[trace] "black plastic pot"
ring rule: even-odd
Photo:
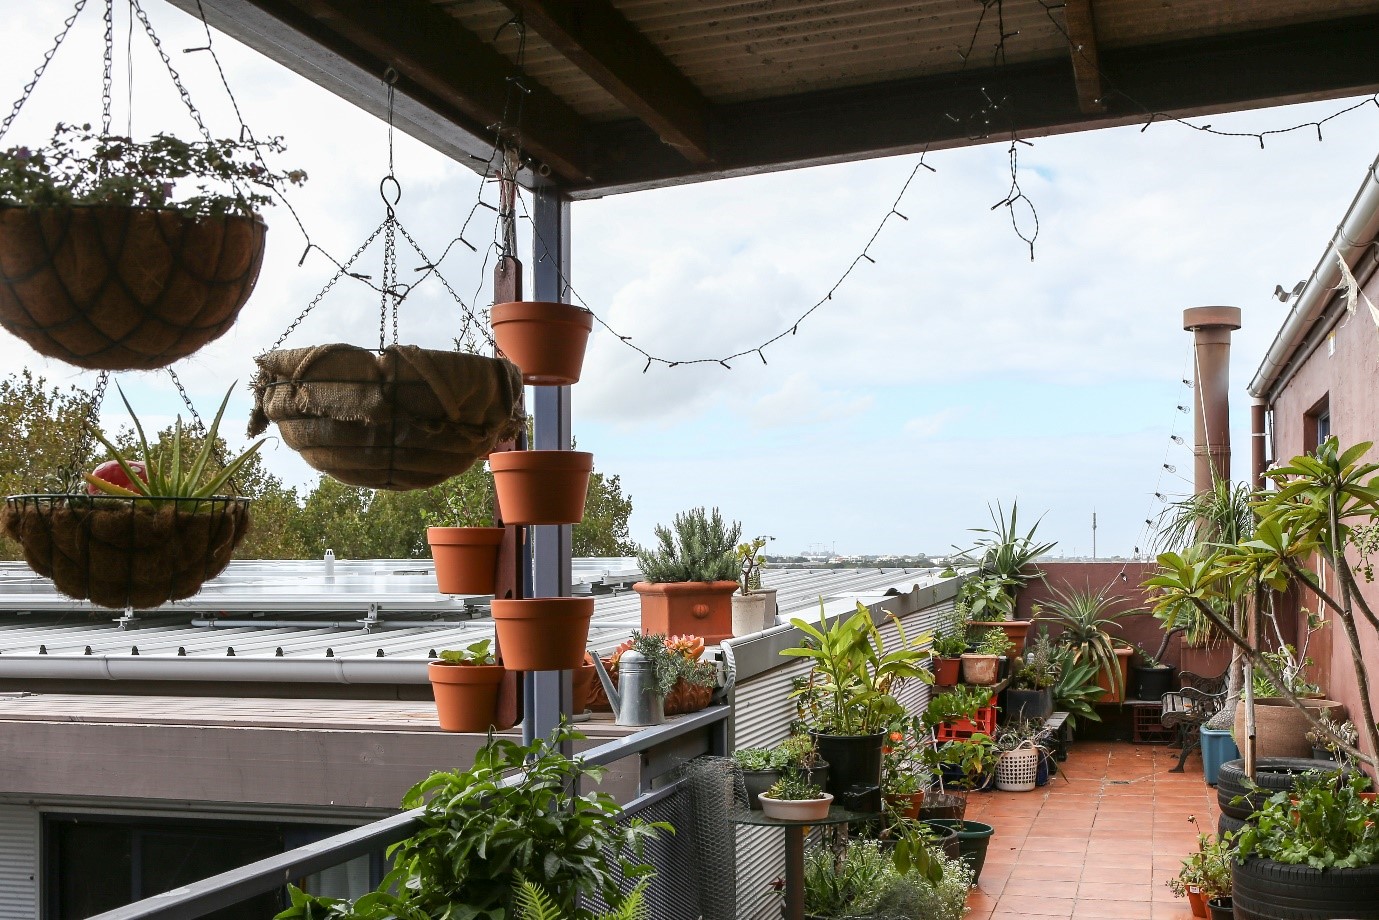
[[[1170,666],[1151,667],[1133,666],[1137,686],[1136,695],[1137,699],[1144,701],[1159,701],[1165,693],[1172,691],[1175,669]]]
[[[833,793],[837,804],[854,811],[865,812],[880,812],[882,803],[881,789],[882,749],[886,733],[880,732],[870,735],[832,735],[811,732],[819,754],[829,765],[826,791]]]
[[[1312,756],[1314,760],[1335,762],[1336,758],[1335,753],[1327,748],[1314,746],[1312,749]]]
[[[1232,896],[1210,898],[1207,902],[1210,920],[1233,920],[1234,916]]]
[[[942,851],[948,859],[953,859],[959,858],[961,854],[959,838],[957,829],[950,824],[942,821],[927,820],[923,822],[936,836],[934,846]]]
[[[744,769],[743,778],[749,802],[749,807],[753,810],[760,810],[761,806],[758,798],[760,794],[768,790],[780,777],[780,771],[776,770],[748,771]]]
[[[1006,691],[1005,706],[1005,715],[1008,720],[1031,719],[1047,719],[1053,712],[1052,692],[1048,689],[1028,690],[1011,688]]]
[[[973,885],[979,880],[986,856],[989,842],[994,833],[994,827],[979,822],[939,819],[929,823],[939,826],[948,826],[957,832],[960,855],[973,870]]]

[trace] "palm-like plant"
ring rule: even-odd
[[[1036,607],[1035,619],[1062,627],[1058,642],[1073,649],[1076,660],[1094,665],[1097,673],[1104,675],[1115,694],[1123,698],[1124,683],[1116,651],[1117,647],[1126,647],[1126,643],[1112,636],[1111,632],[1120,630],[1119,621],[1134,612],[1130,610],[1112,611],[1117,599],[1110,596],[1105,588],[1097,590],[1087,589],[1053,589],[1054,600],[1047,604]]]
[[[964,551],[964,555],[980,553],[977,559],[977,572],[964,583],[960,601],[972,620],[1006,620],[1013,614],[1016,597],[1020,589],[1031,580],[1042,577],[1042,573],[1027,571],[1028,566],[1036,559],[1056,546],[1056,541],[1038,542],[1034,538],[1039,524],[1038,519],[1023,535],[1018,528],[1018,501],[1013,503],[1008,521],[1000,503],[993,509],[988,506],[994,526],[987,528],[973,528],[973,532],[982,535],[971,549]]]

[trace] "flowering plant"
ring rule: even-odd
[[[923,758],[926,747],[925,738],[920,735],[914,723],[897,723],[889,732],[882,748],[883,758],[882,784],[883,792],[887,797],[906,797],[922,790],[927,786],[929,772]]]

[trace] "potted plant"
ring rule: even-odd
[[[1060,674],[1060,668],[1054,646],[1046,630],[1041,630],[1024,659],[1019,663],[1010,686],[1006,691],[1005,710],[1009,719],[1047,719],[1053,712],[1053,687],[1057,684]]]
[[[933,639],[935,685],[939,687],[948,687],[956,685],[960,681],[961,657],[967,650],[967,623],[964,617],[955,609],[951,614],[942,619]]]
[[[472,487],[462,479],[452,479],[440,491],[448,511],[446,515],[433,512],[426,512],[427,534],[440,593],[466,595],[491,595],[495,593],[498,560],[501,544],[506,531],[505,527],[481,526],[487,516],[473,509],[480,503],[472,501]]]
[[[812,666],[808,677],[800,680],[792,694],[801,715],[829,767],[828,788],[841,797],[860,793],[861,799],[848,805],[862,810],[881,811],[882,748],[888,726],[906,713],[894,694],[906,680],[919,680],[930,684],[933,678],[926,666],[928,636],[908,638],[898,619],[891,615],[899,633],[899,647],[889,652],[868,608],[858,601],[855,611],[828,623],[821,600],[819,626],[795,617],[790,623],[806,636],[801,646],[782,650],[781,656],[807,658]]]
[[[776,626],[776,589],[761,588],[761,572],[764,566],[761,550],[772,538],[767,536],[758,536],[751,541],[738,544],[736,552],[739,567],[737,580],[740,593],[732,595],[732,632],[734,636],[750,635]]]
[[[1232,896],[1232,862],[1236,851],[1230,833],[1217,837],[1202,833],[1198,833],[1198,849],[1182,862],[1182,867],[1175,878],[1168,880],[1167,884],[1176,896],[1188,898],[1194,916],[1204,918],[1209,916],[1207,904],[1208,900]]]
[[[1102,721],[1094,706],[1104,694],[1098,682],[1099,669],[1094,662],[1079,657],[1078,650],[1066,645],[1055,644],[1054,659],[1059,675],[1052,689],[1054,711],[1068,712],[1068,718],[1065,724],[1068,731],[1075,729],[1079,719],[1089,721]]]
[[[1039,762],[1042,751],[1039,741],[1044,733],[1042,719],[1018,719],[1004,725],[993,737],[993,749],[997,752],[996,775],[996,788],[1005,791],[1029,791],[1036,788]]]
[[[570,793],[582,781],[599,781],[605,769],[560,754],[561,745],[583,740],[584,735],[562,726],[548,738],[526,745],[494,737],[479,751],[470,770],[436,772],[410,789],[402,801],[405,809],[420,808],[421,831],[387,849],[392,868],[377,890],[352,902],[306,894],[292,887],[292,907],[278,915],[279,920],[297,920],[333,916],[364,920],[409,917],[454,916],[458,904],[472,917],[505,917],[514,911],[522,881],[540,886],[566,917],[593,920],[593,915],[579,904],[581,899],[596,894],[615,908],[625,901],[619,882],[648,875],[652,868],[642,861],[643,845],[661,831],[672,831],[669,825],[623,819],[622,809],[608,792]]]
[[[1000,504],[989,510],[993,523],[992,528],[974,528],[973,532],[982,534],[972,549],[965,551],[963,555],[978,554],[976,571],[965,580],[960,590],[958,606],[974,626],[997,626],[1005,631],[1013,645],[1013,653],[1017,655],[1022,651],[1029,622],[1014,619],[1019,592],[1029,582],[1043,577],[1041,573],[1031,568],[1033,561],[1057,545],[1054,541],[1040,543],[1035,541],[1039,520],[1022,535],[1018,526],[1018,502],[1014,502],[1008,521]]]
[[[1353,747],[1359,745],[1359,731],[1351,720],[1333,720],[1329,714],[1323,714],[1318,728],[1308,730],[1305,734],[1305,738],[1312,747],[1313,759],[1325,761],[1343,761],[1350,756],[1342,752],[1341,745],[1348,744]]]
[[[98,431],[92,432],[113,458],[85,475],[87,494],[34,494],[8,497],[0,522],[6,534],[21,544],[27,564],[40,576],[51,578],[56,589],[69,597],[116,609],[129,607],[147,609],[191,596],[226,567],[249,524],[249,499],[216,494],[230,486],[235,473],[262,447],[260,441],[222,465],[217,459],[218,428],[231,392],[226,395],[198,448],[178,416],[171,434],[157,450],[150,446],[139,420],[120,391],[135,429],[139,457],[131,457]]]
[[[576,524],[583,520],[590,476],[593,468],[593,453],[570,450],[508,450],[491,452],[488,456],[488,463],[494,479],[494,486],[503,521],[507,524],[529,525],[540,524]]]
[[[742,773],[749,804],[751,810],[760,810],[761,806],[758,797],[773,786],[780,779],[787,764],[787,755],[783,750],[776,748],[754,747],[756,748],[740,748],[732,752],[732,759]]]
[[[903,819],[916,819],[923,805],[930,772],[923,756],[925,745],[913,720],[896,722],[888,733],[883,749],[882,793],[887,806]]]
[[[775,751],[783,763],[782,770],[795,772],[807,782],[827,789],[829,765],[819,753],[815,737],[805,733],[795,733],[788,736],[777,745]]]
[[[1173,689],[1174,668],[1170,665],[1164,664],[1142,646],[1137,645],[1134,650],[1138,655],[1138,660],[1132,666],[1135,677],[1137,699],[1145,701],[1160,701],[1164,695]]]
[[[1099,702],[1114,703],[1124,699],[1131,648],[1110,633],[1120,629],[1119,621],[1131,614],[1130,610],[1112,611],[1117,601],[1108,595],[1106,589],[1097,590],[1087,589],[1053,589],[1054,598],[1050,603],[1036,607],[1036,619],[1060,627],[1057,642],[1073,649],[1078,660],[1085,660],[1095,665],[1103,693]]]
[[[534,386],[567,386],[579,382],[588,339],[593,328],[594,316],[588,309],[561,302],[517,301],[495,304],[489,313],[497,348],[521,369],[524,384]]]
[[[47,148],[17,147],[0,154],[0,325],[42,354],[86,369],[141,370],[166,367],[226,333],[254,288],[264,253],[266,227],[256,210],[272,203],[271,190],[306,180],[303,171],[274,173],[263,166],[262,152],[281,152],[278,141],[228,140],[186,141],[160,134],[145,142],[93,132],[90,126],[59,125]]]
[[[441,650],[439,658],[428,663],[428,673],[436,703],[439,721],[443,730],[455,732],[486,732],[494,725],[499,691],[506,669],[498,664],[491,650],[491,640],[485,639],[458,650]]]
[[[1000,629],[989,629],[979,640],[974,650],[961,655],[963,680],[967,683],[982,686],[990,686],[998,683],[1000,662],[1010,650],[1013,644],[1007,635]]]
[[[923,733],[934,733],[942,740],[969,735],[979,732],[988,733],[994,730],[995,718],[993,707],[995,700],[990,690],[985,687],[976,685],[960,685],[932,696],[926,706],[924,711],[917,719]]]
[[[594,599],[590,597],[556,598],[493,599],[491,606],[491,614],[504,665],[511,670],[531,671],[552,670],[574,670],[582,667],[587,647],[589,627],[594,608]]]
[[[739,573],[736,550],[741,531],[740,524],[727,525],[716,508],[710,514],[701,506],[676,515],[670,528],[660,525],[655,527],[656,548],[638,550],[638,560],[645,580],[632,585],[641,598],[642,632],[670,634],[692,633],[702,636],[708,644],[715,644],[731,636],[731,597],[738,587],[737,577]]]
[[[760,794],[759,799],[762,810],[766,817],[791,821],[822,820],[826,818],[834,796],[792,772],[788,772],[775,782],[767,791]]]
[[[623,641],[603,663],[613,683],[617,685],[619,664],[623,653],[633,649],[652,661],[657,680],[657,692],[662,695],[665,714],[669,716],[698,711],[709,705],[716,682],[717,674],[714,664],[701,660],[706,644],[700,636],[667,636],[660,634],[644,634],[635,630],[632,637]],[[590,695],[591,708],[600,711],[612,711],[607,696],[600,687]]]
[[[1255,754],[1262,757],[1310,757],[1313,744],[1308,738],[1309,722],[1305,709],[1317,720],[1327,719],[1329,724],[1337,726],[1346,718],[1346,706],[1336,701],[1323,698],[1320,686],[1306,679],[1306,671],[1313,663],[1306,653],[1307,645],[1305,640],[1301,652],[1285,642],[1275,650],[1261,653],[1261,658],[1273,666],[1277,681],[1260,669],[1255,669],[1253,684]],[[1234,736],[1242,740],[1247,734],[1245,707],[1238,707],[1235,715]],[[1320,624],[1314,614],[1310,614],[1307,638]],[[1294,707],[1285,696],[1285,690],[1302,704],[1303,709]],[[1314,736],[1323,735],[1326,728],[1313,729]],[[1343,739],[1332,735],[1332,745]]]
[[[877,840],[851,839],[837,849],[826,846],[813,847],[806,855],[804,870],[804,908],[806,917],[818,920],[857,920],[861,918],[927,918],[931,920],[962,920],[973,879],[971,869],[960,859],[936,855],[921,866],[911,865],[902,870]]]

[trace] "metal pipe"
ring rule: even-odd
[[[1322,315],[1340,281],[1338,258],[1344,258],[1362,285],[1377,265],[1372,262],[1363,273],[1354,270],[1361,256],[1368,251],[1379,232],[1379,163],[1378,158],[1368,168],[1366,177],[1338,228],[1293,306],[1251,381],[1248,390],[1251,396],[1263,398],[1271,404],[1275,393],[1282,387],[1300,362],[1295,360],[1297,350],[1306,333]]]
[[[366,621],[361,618],[346,621],[306,620],[271,620],[261,619],[245,620],[196,618],[189,621],[189,626],[214,629],[235,628],[310,628],[359,629]],[[492,620],[487,617],[477,617],[466,621],[441,621],[377,620],[367,621],[371,629],[396,628],[430,628],[463,629],[481,625],[492,631]]]
[[[1264,488],[1268,457],[1266,434],[1266,424],[1268,405],[1263,399],[1256,398],[1251,405],[1251,484],[1258,491]]]
[[[1194,426],[1195,432],[1194,450],[1195,460],[1194,488],[1198,494],[1211,490],[1217,480],[1230,480],[1231,464],[1229,410],[1229,362],[1231,333],[1241,326],[1241,311],[1238,307],[1204,306],[1184,310],[1183,327],[1194,335],[1195,398]]]
[[[300,659],[285,658],[168,656],[142,655],[89,655],[66,657],[47,655],[6,655],[0,657],[0,678],[11,679],[194,681],[224,681],[358,684],[428,684],[426,661],[417,659],[340,658]]]

